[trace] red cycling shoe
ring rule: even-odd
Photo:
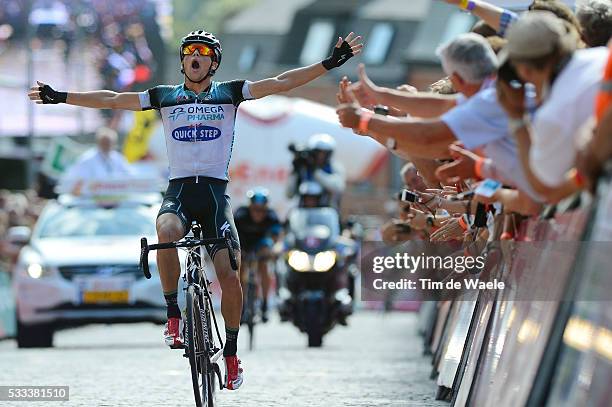
[[[164,338],[166,345],[173,349],[180,349],[184,348],[184,341],[182,336],[183,326],[183,322],[181,318],[169,318],[165,326],[164,333]]]
[[[243,370],[240,366],[241,362],[239,358],[235,355],[233,356],[224,356],[226,366],[225,377],[225,387],[229,390],[236,390],[242,385],[243,381]]]

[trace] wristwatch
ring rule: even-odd
[[[374,113],[386,116],[389,114],[389,109],[387,106],[381,105],[379,104],[374,107]]]

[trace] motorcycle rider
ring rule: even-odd
[[[336,145],[334,138],[330,135],[321,133],[310,137],[307,144],[308,152],[306,160],[297,158],[293,160],[293,170],[289,178],[289,182],[287,192],[287,197],[292,198],[297,194],[301,194],[299,190],[300,186],[306,181],[313,181],[319,184],[323,189],[323,201],[339,210],[341,196],[344,191],[346,182],[344,168],[337,162],[331,159],[333,155]]]

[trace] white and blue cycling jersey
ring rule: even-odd
[[[249,82],[242,80],[236,80],[227,82],[212,81],[208,89],[198,94],[186,88],[184,84],[176,85],[160,85],[139,94],[142,110],[154,109],[159,110],[163,124],[168,156],[170,179],[198,176],[205,176],[225,180],[229,179],[228,172],[234,141],[235,120],[239,104],[245,100],[252,99],[249,89]]]

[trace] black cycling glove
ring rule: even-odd
[[[343,41],[339,48],[334,46],[333,50],[332,55],[326,59],[322,61],[323,66],[328,70],[338,67],[342,65],[347,61],[354,55],[351,47],[347,41]]]
[[[66,103],[67,97],[67,92],[60,92],[56,91],[48,85],[44,85],[43,87],[39,87],[40,95],[41,101],[42,99],[43,104],[51,104]]]

